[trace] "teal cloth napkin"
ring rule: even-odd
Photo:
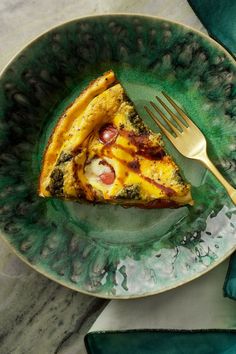
[[[228,270],[225,281],[224,286],[224,296],[228,297],[232,299],[236,300],[236,253],[233,253],[235,254],[231,257]]]
[[[236,55],[236,0],[188,0],[190,5],[196,14],[211,36],[225,47],[232,54]]]
[[[236,330],[196,330],[192,331],[154,330],[129,330],[131,331],[117,332],[91,332],[86,335],[85,339],[85,343],[88,354],[171,354],[236,354]]]
[[[207,30],[210,36],[220,43],[236,58],[236,0],[188,0],[189,4],[195,12],[198,17]],[[236,252],[231,258],[224,286],[224,295],[232,299],[236,300]]]

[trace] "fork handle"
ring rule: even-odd
[[[202,154],[200,158],[203,163],[215,176],[225,188],[233,202],[236,206],[236,189],[232,187],[229,183],[222,175],[211,161],[208,156],[206,152],[203,156]]]

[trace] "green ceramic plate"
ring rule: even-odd
[[[226,51],[212,40],[189,28],[163,19],[132,15],[105,15],[74,20],[51,30],[26,47],[7,67],[2,74],[0,84],[0,223],[3,238],[12,246],[18,255],[40,273],[72,289],[102,297],[113,298],[139,297],[161,292],[188,282],[213,268],[232,253],[236,245],[236,209],[219,183],[199,164],[181,157],[167,141],[166,147],[181,167],[183,176],[191,183],[195,202],[194,207],[183,207],[178,209],[142,210],[135,208],[125,209],[119,206],[103,205],[85,205],[53,199],[45,200],[37,196],[37,184],[43,152],[48,138],[60,114],[90,81],[109,69],[114,70],[145,121],[156,131],[142,106],[163,89],[182,106],[202,130],[208,140],[210,157],[230,183],[236,182],[235,158],[236,114],[236,65]]]

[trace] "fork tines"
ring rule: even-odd
[[[144,107],[147,112],[149,115],[156,123],[169,139],[172,137],[173,139],[173,135],[178,136],[187,128],[192,124],[193,124],[191,121],[178,105],[164,92],[162,90],[162,93],[164,96],[176,111],[181,117],[183,120],[182,122],[178,117],[164,102],[160,97],[156,96],[156,99],[173,120],[175,123],[174,125],[166,116],[163,112],[154,102],[150,101],[150,104],[166,123],[171,130],[173,132],[171,132],[161,123],[150,109],[146,106]]]

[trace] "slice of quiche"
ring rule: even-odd
[[[91,83],[67,109],[59,120],[49,140],[44,156],[39,183],[39,195],[43,197],[57,197],[69,200],[86,200],[93,203],[97,202],[118,204],[126,206],[135,206],[147,208],[153,208],[176,207],[187,204],[192,204],[190,185],[184,182],[179,173],[178,167],[169,155],[165,152],[160,134],[152,133],[138,115],[133,104],[127,96],[122,86],[117,80],[113,71],[109,71]]]

